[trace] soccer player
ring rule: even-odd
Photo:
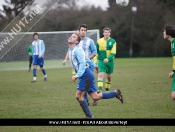
[[[43,66],[44,66],[44,56],[45,48],[44,41],[39,39],[39,35],[38,33],[34,33],[33,35],[34,41],[32,42],[32,46],[33,62],[33,80],[30,82],[33,82],[31,83],[36,82],[36,73],[37,65],[41,67],[40,68],[44,75],[44,81],[47,81],[47,76],[46,71]]]
[[[123,103],[123,98],[119,89],[114,91],[108,92],[102,92],[98,94],[97,95],[97,91],[94,79],[94,75],[92,71],[88,66],[95,67],[93,62],[89,60],[89,59],[85,54],[84,50],[78,45],[81,39],[79,35],[75,33],[73,34],[72,34],[68,40],[69,48],[69,59],[76,73],[76,75],[72,76],[72,81],[74,82],[78,77],[78,82],[76,94],[76,98],[80,104],[81,107],[86,116],[86,118],[93,118],[93,116],[90,110],[87,102],[85,98],[84,100],[84,94],[87,92],[93,100],[108,99],[116,97],[117,98]],[[87,64],[88,62],[89,66]]]
[[[80,47],[84,50],[85,54],[89,59],[93,61],[93,59],[97,53],[96,47],[94,41],[90,38],[86,36],[87,34],[88,26],[86,24],[82,24],[79,26],[79,30],[76,31],[77,34],[78,32],[79,36],[80,34],[81,40],[79,44],[79,48]],[[67,54],[64,61],[63,60],[63,65],[65,65],[68,59],[68,55],[69,57],[68,52]],[[89,105],[89,99],[88,101],[87,92],[85,95],[85,98],[87,101]],[[94,106],[97,105],[97,102],[94,102],[93,104]],[[74,73],[73,71],[72,74]]]
[[[114,65],[114,58],[116,54],[116,41],[110,37],[111,33],[111,29],[107,27],[103,29],[103,33],[104,37],[99,39],[97,42],[96,46],[97,48],[97,55],[95,57],[94,62],[96,63],[98,62],[99,73],[98,74],[98,83],[97,81],[98,89],[98,93],[102,91],[103,85],[104,72],[105,74],[106,72],[106,82],[105,87],[106,91],[109,91],[111,84],[111,74],[113,73]]]
[[[32,55],[32,44],[28,46],[27,52],[29,56],[29,68],[28,72],[30,72],[33,58]]]
[[[173,62],[172,71],[173,72],[169,73],[169,78],[172,78],[172,91],[171,95],[173,100],[175,100],[175,74],[174,76],[175,70],[175,26],[169,25],[165,26],[164,29],[163,35],[164,39],[166,39],[170,41],[171,45],[171,51],[173,59]]]

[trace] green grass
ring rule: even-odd
[[[83,118],[84,115],[78,103],[75,98],[76,84],[77,83],[71,82],[71,70],[70,63],[64,69],[61,65],[61,61],[46,61],[45,65],[47,68],[48,82],[43,82],[43,76],[40,70],[37,71],[37,83],[32,84],[30,81],[32,80],[32,73],[28,73],[27,70],[28,62],[20,62],[19,64],[15,62],[9,63],[0,63],[0,76],[1,74],[0,83],[0,118]],[[168,78],[168,73],[171,72],[172,62],[172,58],[135,58],[123,59],[117,58],[115,61],[115,70],[112,76],[112,81],[111,90],[121,88],[125,101],[123,105],[117,99],[104,100],[100,101],[96,107],[92,106],[92,100],[90,100],[90,108],[93,114],[97,118],[175,118],[174,112],[175,108],[174,102],[171,98],[171,79]],[[148,127],[138,126],[134,127],[124,126],[120,127],[116,126],[87,126],[89,127],[81,126],[60,126],[48,127],[44,126],[40,127],[18,126],[14,127],[0,126],[0,132],[66,132],[87,132],[91,131],[100,132],[111,132],[115,131],[120,132],[162,132],[166,131],[170,132],[174,132],[175,127],[166,127],[164,126],[160,127],[152,126]],[[97,74],[95,74],[95,78],[97,79]]]

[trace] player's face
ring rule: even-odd
[[[73,34],[69,37],[68,42],[68,43],[73,44],[77,44],[78,42],[78,36],[75,34]]]
[[[82,37],[85,37],[87,32],[87,29],[83,27],[81,27],[79,31],[79,35]]]
[[[166,35],[166,30],[164,30],[163,35],[164,39],[168,39],[168,35]]]
[[[39,38],[38,35],[35,35],[34,38],[36,40]]]
[[[105,30],[103,33],[105,39],[108,39],[109,38],[111,34],[109,30]]]

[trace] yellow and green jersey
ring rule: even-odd
[[[173,58],[173,65],[172,69],[175,73],[175,38],[173,38],[173,40],[171,42],[171,51]]]
[[[94,62],[97,63],[97,60],[102,60],[107,58],[108,60],[109,61],[110,61],[114,58],[116,54],[116,50],[117,46],[116,41],[114,39],[110,38],[107,40],[106,40],[103,38],[105,37],[101,38],[97,41],[96,46],[97,50],[97,54],[94,59]]]

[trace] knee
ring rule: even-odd
[[[99,74],[98,76],[99,78],[103,78],[103,74]]]
[[[81,98],[78,96],[76,96],[76,100],[79,102],[81,102]]]
[[[172,92],[172,96],[171,94],[173,100],[175,100],[175,92]]]

